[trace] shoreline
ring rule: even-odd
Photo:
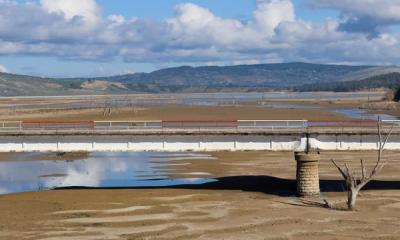
[[[357,205],[358,211],[354,212],[336,211],[322,207],[322,200],[315,199],[306,201],[294,197],[295,187],[295,163],[292,153],[245,152],[239,153],[222,152],[212,154],[219,160],[213,161],[186,160],[189,165],[182,165],[178,171],[189,172],[211,171],[213,177],[218,178],[218,182],[200,185],[151,188],[58,190],[13,194],[0,196],[0,210],[3,216],[0,220],[1,237],[6,238],[59,240],[124,239],[232,239],[282,239],[298,240],[314,236],[323,240],[336,238],[356,239],[368,237],[387,239],[395,239],[399,233],[398,222],[400,218],[398,211],[400,204],[400,194],[397,189],[400,185],[400,178],[395,177],[400,168],[398,152],[387,152],[388,164],[378,179],[371,183],[367,189],[363,190]],[[347,199],[341,189],[342,182],[340,175],[328,160],[332,157],[343,162],[348,162],[351,169],[358,166],[360,157],[364,158],[369,169],[373,163],[374,154],[355,152],[337,153],[327,152],[322,154],[323,159],[320,164],[321,186],[324,197],[339,204]],[[371,229],[366,232],[359,229]],[[301,233],[294,229],[302,229]]]

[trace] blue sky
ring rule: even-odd
[[[118,13],[127,17],[137,16],[138,17],[149,17],[160,20],[171,17],[173,17],[174,12],[174,8],[177,4],[189,2],[208,8],[218,16],[230,18],[235,18],[250,19],[255,8],[255,1],[251,0],[182,0],[113,0],[112,2],[109,0],[100,0],[99,2],[103,7],[104,13],[108,15]],[[308,6],[304,1],[300,0],[293,1],[297,10],[297,13],[300,18],[308,20],[323,20],[330,16],[337,16],[338,12],[334,10],[320,10],[316,11]],[[135,4],[128,4],[134,1],[137,3]]]
[[[396,12],[400,7],[399,0],[372,0],[367,3],[361,0],[166,0],[11,0],[0,1],[0,24],[7,27],[0,28],[0,70],[14,73],[61,77],[99,76],[151,71],[162,68],[184,65],[223,65],[301,61],[321,63],[352,64],[397,65],[400,46],[399,28],[400,18]],[[380,7],[380,13],[376,13],[376,7]]]
[[[255,0],[99,0],[97,1],[102,8],[105,15],[120,14],[126,17],[148,17],[160,20],[174,16],[174,8],[177,4],[190,2],[207,8],[213,11],[217,15],[222,17],[239,18],[248,19],[252,17],[252,13],[255,8]],[[339,12],[332,10],[321,10],[315,11],[315,9],[308,7],[306,2],[302,0],[294,0],[293,2],[297,9],[297,13],[300,18],[312,20],[323,20],[327,17],[337,15]],[[34,2],[39,3],[39,1],[18,0],[19,3]]]

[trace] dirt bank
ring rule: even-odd
[[[294,189],[295,162],[291,153],[240,152],[235,153],[222,152],[212,154],[218,159],[199,162],[190,160],[172,173],[196,172],[207,171],[220,181],[198,186],[186,186],[167,188],[104,190],[70,190],[37,192],[0,196],[0,239],[55,239],[59,240],[128,239],[286,239],[294,240],[309,239],[396,239],[400,236],[399,220],[400,198],[399,153],[388,153],[389,162],[379,180],[372,183],[367,190],[362,192],[356,212],[335,211],[320,206],[321,201],[304,201],[293,197]],[[342,185],[338,174],[329,161],[331,157],[343,162],[351,162],[350,167],[357,167],[360,157],[371,163],[375,153],[348,152],[346,153],[323,153],[323,159],[321,163],[321,185],[324,190],[324,195],[334,201],[345,200],[340,190]]]
[[[311,120],[340,119],[345,119],[345,117],[337,113],[322,109],[280,109],[257,106],[230,107],[226,106],[197,106],[169,105],[168,106],[158,107],[136,108],[116,108],[109,111],[102,109],[88,109],[78,110],[74,109],[52,110],[20,110],[14,113],[5,113],[0,115],[0,120],[90,120],[112,120],[116,121],[141,120],[230,120],[245,119],[256,120],[260,119],[265,120],[269,119],[274,120],[279,119],[292,120],[307,119]]]

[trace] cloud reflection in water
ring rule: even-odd
[[[211,156],[203,154],[187,153],[181,153],[177,154],[169,153],[92,153],[87,160],[67,161],[39,161],[31,160],[40,153],[30,154],[21,154],[17,155],[16,159],[0,162],[0,194],[30,191],[63,187],[81,186],[82,187],[127,187],[150,186],[159,186],[203,183],[215,180],[204,178],[178,179],[168,179],[169,172],[164,167],[168,165],[170,161],[174,161],[194,159],[203,160],[214,160]],[[176,167],[176,162],[171,165]]]

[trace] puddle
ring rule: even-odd
[[[69,187],[117,188],[120,187],[155,187],[190,184],[200,184],[215,181],[209,173],[187,172],[178,171],[175,167],[182,165],[190,165],[184,160],[207,161],[212,161],[216,159],[207,154],[183,153],[90,153],[86,159],[73,161],[57,160],[36,160],[41,153],[21,153],[15,155],[8,161],[0,161],[0,194],[4,194]],[[173,179],[169,177],[173,175],[176,176],[193,176],[193,178],[183,178]],[[182,164],[178,163],[182,160]]]

